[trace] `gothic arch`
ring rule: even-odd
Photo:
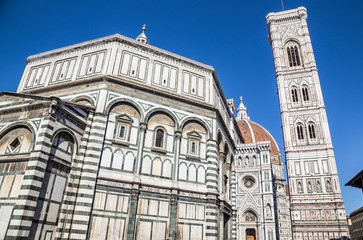
[[[285,48],[288,43],[292,42],[296,44],[300,47],[301,46],[300,41],[297,37],[293,37],[289,36],[291,37],[286,38],[283,40],[283,44],[282,44],[284,47]]]
[[[292,38],[288,38],[291,40],[284,42],[284,50],[285,56],[286,66],[291,67],[298,67],[303,65],[301,50],[301,45],[300,45],[298,40]]]

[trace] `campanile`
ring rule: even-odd
[[[277,84],[283,134],[288,181],[290,195],[293,238],[297,240],[337,239],[349,236],[344,205],[342,198],[333,148],[319,77],[307,24],[307,9],[302,7],[291,10],[273,13],[269,13],[266,18],[269,32],[269,41],[272,48]]]

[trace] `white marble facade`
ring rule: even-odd
[[[0,212],[11,212],[0,216],[1,224],[0,239],[181,239],[185,240],[210,239],[250,239],[273,240],[306,239],[298,232],[292,234],[296,220],[309,217],[293,206],[293,219],[291,227],[289,199],[287,195],[280,153],[275,141],[267,130],[250,120],[242,102],[237,111],[237,118],[234,117],[235,105],[232,99],[226,99],[216,72],[212,67],[150,45],[144,30],[135,40],[117,34],[27,57],[25,70],[16,93],[0,93]],[[309,157],[293,151],[287,154],[290,191],[294,205],[296,193],[300,191],[316,196],[323,192],[333,192],[339,197],[333,151],[329,149],[316,161],[301,160]],[[286,83],[278,76],[280,96],[285,111],[296,106],[282,97],[289,87],[314,89],[317,99],[302,103],[308,106],[317,106],[323,102],[315,71],[310,76],[295,78],[293,72]],[[325,112],[312,107],[302,114],[282,116],[286,124],[314,122],[324,134],[310,143],[331,145]],[[271,42],[275,52],[284,51],[277,48],[281,34],[273,23],[276,14],[268,15]],[[307,30],[305,21],[284,28],[288,36],[298,35]],[[303,145],[284,130],[286,138],[285,149],[293,149]],[[329,212],[329,219],[341,219],[345,208]],[[275,60],[276,71],[284,70],[283,60]],[[307,51],[310,61],[305,63],[314,71],[313,54]],[[308,170],[313,173],[320,171],[326,174],[306,176]],[[303,39],[307,43],[304,49],[311,49],[309,38]],[[306,11],[300,8],[287,14]],[[263,139],[257,139],[257,132],[263,134]],[[250,132],[244,133],[246,126]],[[328,217],[325,211],[320,214]]]
[[[307,11],[303,6],[299,8],[282,12],[268,14],[266,18],[269,29],[269,40],[272,47],[275,67],[281,115],[290,198],[292,223],[293,239],[333,239],[349,237],[344,206],[341,193],[325,106],[307,23]]]

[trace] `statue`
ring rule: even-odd
[[[317,185],[316,186],[317,192],[321,192],[321,186],[320,181],[317,181]]]
[[[331,191],[331,184],[329,180],[327,180],[326,183],[326,189],[327,191]]]
[[[298,182],[298,189],[297,187],[298,192],[302,192],[302,187],[301,182]]]
[[[312,192],[312,186],[310,181],[308,181],[308,191],[311,192]]]

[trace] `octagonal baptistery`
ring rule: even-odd
[[[141,34],[135,39],[116,34],[30,56],[27,62],[17,93],[0,93],[0,214],[0,233],[0,239],[104,239],[169,240],[235,239],[235,204],[234,200],[235,178],[231,177],[236,150],[236,142],[242,142],[242,138],[213,67],[156,47],[149,44],[144,27]],[[19,164],[20,154],[26,160]],[[19,204],[14,200],[19,196]]]
[[[248,239],[252,237],[259,239],[273,239],[273,237],[279,239],[291,239],[291,230],[289,204],[285,187],[284,169],[281,160],[280,151],[276,142],[272,135],[264,128],[260,125],[250,120],[247,114],[247,110],[241,98],[241,102],[237,112],[237,123],[240,131],[244,139],[244,144],[239,144],[237,148],[236,163],[236,177],[238,186],[237,195],[237,226],[239,239]],[[262,228],[263,224],[267,227]]]

